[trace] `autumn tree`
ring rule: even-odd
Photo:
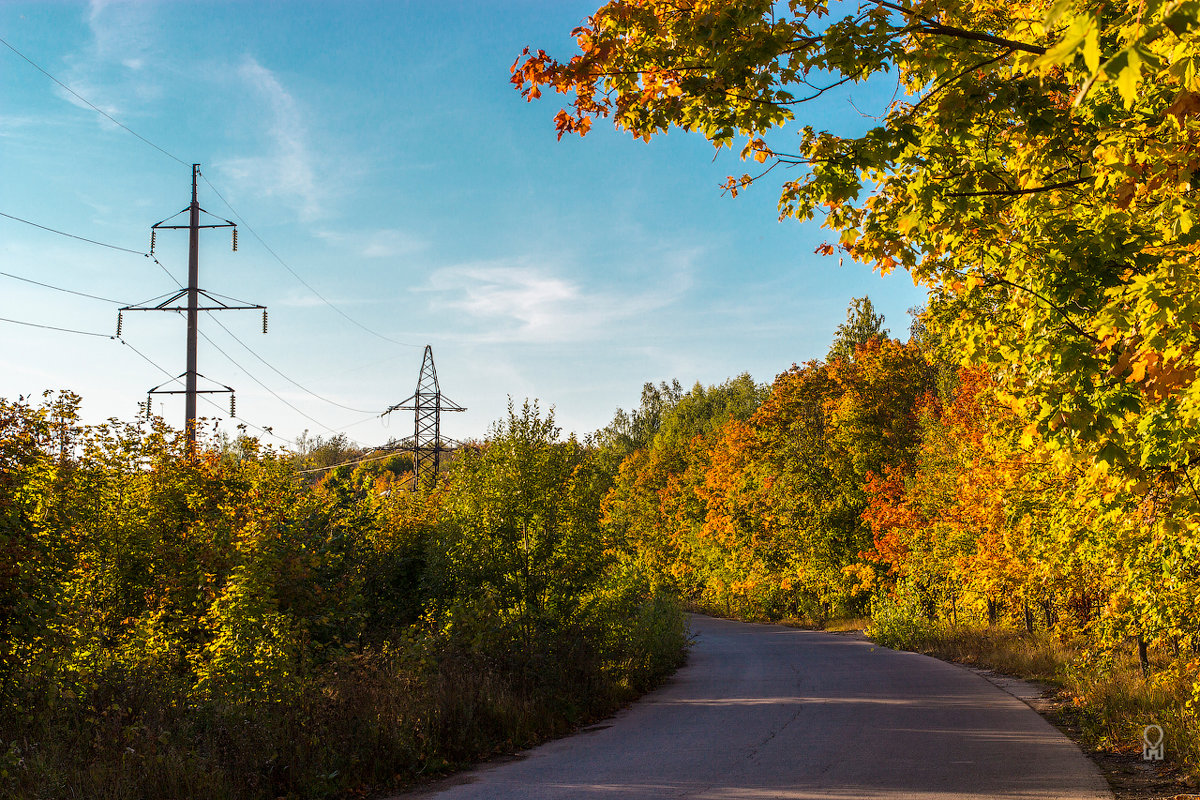
[[[845,360],[852,359],[856,348],[874,337],[888,336],[889,331],[883,327],[884,319],[881,314],[876,314],[873,305],[868,296],[853,298],[847,312],[846,322],[839,324],[826,358],[829,362],[838,358]]]
[[[646,383],[641,407],[630,412],[618,411],[612,424],[598,436],[607,449],[620,446],[623,457],[603,506],[605,525],[617,548],[631,554],[651,576],[651,580],[686,594],[694,594],[700,585],[693,554],[696,534],[703,524],[705,511],[696,489],[704,482],[710,446],[730,420],[746,420],[755,412],[766,393],[747,373],[718,385],[705,387],[697,383],[685,395],[674,381],[670,405],[663,405],[661,391]],[[652,420],[655,425],[638,438],[621,438],[628,425],[627,420]]]
[[[774,602],[776,613],[802,613],[818,617],[834,611],[860,611],[868,596],[858,590],[854,571],[871,542],[870,531],[859,517],[868,504],[864,486],[870,474],[911,461],[918,441],[917,406],[933,386],[933,373],[918,348],[891,339],[870,338],[856,349],[852,360],[837,359],[831,363],[811,362],[778,375],[770,394],[744,430],[731,429],[712,456],[713,467],[703,488],[707,506],[706,531],[745,550],[740,556],[730,552],[730,562],[750,566],[757,576],[746,585],[762,595],[772,584],[785,590]]]
[[[1138,629],[1159,643],[1194,636],[1195,553],[1200,545],[1200,501],[1193,472],[1200,463],[1200,234],[1195,211],[1196,142],[1200,139],[1200,10],[1195,3],[1123,1],[1100,6],[1080,0],[1026,0],[1005,4],[877,0],[841,10],[824,0],[694,0],[613,0],[574,30],[579,53],[562,62],[529,50],[513,64],[513,82],[532,100],[545,88],[571,95],[554,120],[559,133],[586,133],[595,120],[608,117],[621,129],[645,140],[675,127],[701,134],[717,146],[738,146],[743,158],[763,165],[761,172],[728,179],[727,191],[742,191],[781,165],[795,168],[779,194],[781,215],[805,221],[819,212],[836,239],[828,246],[886,272],[901,266],[930,290],[930,310],[966,361],[991,365],[1005,397],[1027,423],[1025,445],[1046,442],[1097,503],[1088,516],[1094,536],[1105,538],[1120,590],[1110,620],[1114,631]],[[785,124],[803,120],[804,104],[843,86],[895,74],[901,92],[864,134],[820,130],[814,119],[786,137]]]

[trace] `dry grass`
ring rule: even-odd
[[[988,669],[1002,674],[1049,683],[1057,686],[1061,685],[1063,668],[1077,657],[1078,653],[1073,646],[1043,632],[1031,634],[1011,629],[945,625],[928,627],[903,648],[947,660]]]
[[[822,627],[823,630],[834,632],[845,632],[864,631],[869,624],[869,620],[864,617],[848,617],[850,618],[828,620]]]
[[[104,698],[45,699],[34,709],[0,709],[0,796],[17,800],[185,800],[253,800],[361,797],[391,791],[501,752],[511,752],[608,714],[673,671],[685,654],[686,630],[677,606],[655,605],[628,627],[633,637],[626,648],[601,647],[587,631],[564,631],[549,637],[535,653],[475,648],[470,644],[423,639],[380,652],[345,657],[308,682],[297,696],[275,703],[185,703],[136,685],[108,686]]]

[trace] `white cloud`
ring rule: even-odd
[[[161,97],[162,90],[146,66],[158,59],[153,5],[146,2],[110,2],[106,0],[92,0],[86,18],[92,40],[85,49],[67,59],[67,68],[63,75],[64,82],[82,97],[111,116],[120,118],[134,114],[144,105]],[[74,95],[55,85],[54,90],[60,97],[78,107],[91,110],[89,106]],[[99,117],[98,123],[110,127],[110,122]]]
[[[315,233],[319,238],[336,246],[354,250],[362,257],[379,259],[404,257],[426,250],[430,245],[429,241],[412,233],[398,229],[380,229],[372,231],[349,233],[337,231],[325,230]]]
[[[412,254],[425,249],[429,245],[424,239],[400,230],[390,229],[376,231],[367,237],[361,252],[364,257],[373,258],[394,258]]]
[[[250,57],[246,57],[238,71],[238,75],[260,99],[265,123],[263,134],[268,143],[268,152],[260,156],[232,159],[220,165],[232,178],[241,183],[252,183],[258,192],[271,196],[284,197],[295,205],[303,221],[309,222],[321,216],[322,211],[314,161],[308,142],[308,125],[295,98],[289,93],[275,74]]]
[[[674,303],[690,285],[686,269],[678,268],[669,273],[666,285],[654,287],[631,287],[632,291],[591,288],[544,267],[531,267],[527,261],[501,261],[476,262],[437,269],[431,276],[427,289],[437,296],[433,307],[456,309],[466,313],[478,330],[467,338],[482,343],[579,341],[611,336],[614,323],[664,308]]]

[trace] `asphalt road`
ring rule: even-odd
[[[533,749],[517,760],[482,767],[416,793],[415,797],[461,800],[607,800],[645,798],[780,800],[868,798],[1066,798],[1088,800],[1113,797],[1095,766],[1068,740],[1025,704],[971,671],[924,656],[889,650],[852,637],[693,616],[692,625],[697,638],[688,663],[668,684],[609,720],[580,733]]]

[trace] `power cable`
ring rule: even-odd
[[[0,317],[0,321],[20,325],[37,328],[90,336],[111,339],[116,339],[117,337],[113,335],[67,328],[24,321]]]
[[[229,209],[238,220],[280,265],[284,267],[291,275],[328,306],[354,325],[378,338],[401,346],[418,348],[420,345],[400,341],[376,331],[355,319],[325,297],[303,278],[274,251],[257,232],[232,206],[214,185],[201,173],[205,182]],[[179,158],[122,123],[83,97],[2,38],[0,42],[25,61],[44,75],[90,108],[148,145],[180,164],[188,167],[188,162]],[[123,248],[115,248],[137,253],[139,252]],[[54,231],[63,235],[73,236],[59,231]],[[150,254],[138,253],[152,258]]]
[[[83,97],[21,52],[1,37],[0,42],[13,52],[56,84],[96,112],[159,152],[184,166],[190,166],[189,164],[138,133],[116,119]]]
[[[108,339],[117,341],[126,346],[138,356],[157,369],[173,381],[178,383],[181,377],[173,375],[160,365],[151,359],[127,341],[114,335],[41,324],[1,317],[0,322],[6,322],[14,324],[75,334]],[[236,417],[240,422],[264,434],[272,437],[289,446],[294,443],[276,434],[270,428],[256,425],[248,421],[241,417]],[[204,396],[200,398],[210,405],[222,411],[226,410],[207,397]],[[287,405],[298,411],[295,407],[275,395],[279,399]],[[326,428],[335,434],[339,432]],[[264,386],[262,387],[268,391],[272,391]],[[254,376],[247,372],[253,380]],[[354,442],[361,447],[361,444]],[[235,361],[234,363],[241,368]],[[216,348],[220,351],[220,347]]]
[[[57,291],[114,304],[121,305],[129,305],[121,301],[77,291],[45,283],[6,272],[0,271],[0,275],[24,282],[50,289]]]
[[[178,384],[181,380],[181,376],[172,376],[170,372],[123,339],[118,339],[122,344],[128,347],[141,358]],[[241,417],[236,417],[240,423],[259,431],[264,434],[272,437],[289,446],[294,443],[274,433],[272,428],[255,425]],[[206,396],[200,396],[203,401],[222,411],[227,410],[217,404]]]
[[[328,426],[303,411],[285,399],[261,381],[256,376],[234,359],[201,330],[196,331],[224,357],[262,388],[286,406],[315,424],[336,435],[342,432]],[[352,440],[357,446],[362,447],[362,443]]]
[[[378,338],[401,346],[419,348],[420,345],[400,341],[380,333],[367,326],[350,316],[339,307],[326,298],[301,276],[277,254],[245,220],[204,174],[201,171],[201,177],[210,188],[226,206],[242,226],[246,228],[265,250],[297,280],[325,304],[354,325]]]
[[[115,250],[147,257],[152,257],[150,254],[140,251],[106,243],[69,233],[36,223],[29,220],[14,216],[6,213],[0,212],[0,216],[38,228],[49,232]]]
[[[301,470],[297,470],[297,474],[305,474],[335,469],[339,467],[374,462],[397,456],[398,452],[388,452],[383,455],[359,459],[326,466]]]
[[[294,386],[315,398],[324,402],[352,412],[376,415],[375,411],[350,407],[322,396],[310,390],[285,374],[266,360],[238,337],[226,326],[210,313],[208,316],[236,342],[260,362]]]
[[[114,245],[80,236],[39,224],[23,218],[0,212],[0,216],[35,227],[48,232],[111,249],[142,256],[150,259],[182,289],[182,285],[174,276],[153,254]]]

